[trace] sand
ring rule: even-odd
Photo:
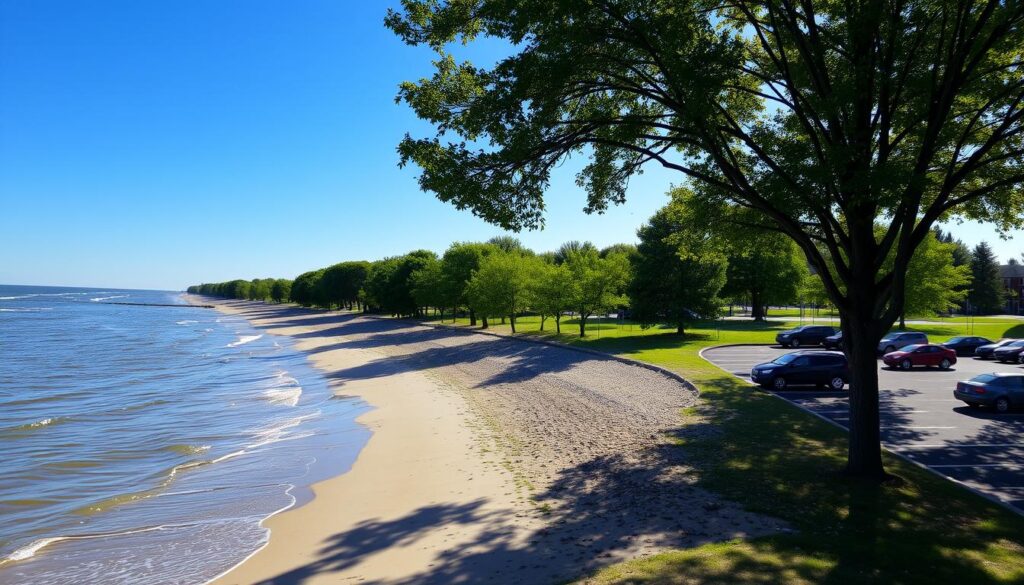
[[[682,452],[670,440],[681,431],[679,410],[696,402],[695,392],[671,377],[641,367],[567,349],[461,331],[432,328],[406,321],[235,301],[213,301],[219,310],[241,316],[272,334],[289,335],[327,377],[338,394],[359,396],[375,408],[358,419],[374,432],[349,472],[313,486],[314,500],[265,521],[271,534],[268,545],[214,583],[220,584],[411,583],[555,583],[580,578],[604,565],[669,549],[776,532],[784,527],[777,521],[752,514],[699,488]]]

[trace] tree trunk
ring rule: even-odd
[[[580,312],[579,330],[580,328],[580,336],[582,339],[585,335],[586,315]]]
[[[842,327],[846,351],[849,359],[850,377],[849,403],[850,417],[847,474],[857,477],[873,479],[881,479],[885,477],[881,456],[878,369],[876,354],[878,340],[872,330],[874,321],[869,314],[857,315],[858,311],[853,315],[844,317]]]
[[[509,316],[509,320],[512,334],[516,334],[516,326],[515,315],[514,313]]]
[[[561,315],[560,313],[555,316],[556,328],[556,334],[560,334],[560,321]]]
[[[477,319],[476,316],[475,311],[471,308],[470,307],[469,312],[470,326],[476,326]]]
[[[489,326],[487,317],[485,316],[481,318],[481,324],[482,322],[481,328],[484,329],[488,329]]]
[[[681,321],[677,323],[677,334],[681,336],[685,335],[685,327],[684,323]]]
[[[905,330],[906,328],[906,319],[905,312],[901,312],[899,322],[899,329],[901,330]]]
[[[765,317],[764,308],[761,299],[761,291],[754,289],[756,290],[751,291],[751,316],[756,321],[764,321]]]
[[[540,331],[544,331],[544,327],[545,323],[547,317],[545,315],[541,314]]]
[[[506,318],[505,316],[501,316],[501,323],[503,326],[506,322]]]

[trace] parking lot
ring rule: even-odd
[[[945,476],[1024,511],[1024,410],[1000,415],[985,409],[970,409],[952,395],[957,381],[970,378],[978,374],[1003,371],[1024,373],[1022,366],[960,357],[958,363],[947,371],[931,368],[915,368],[910,371],[888,370],[879,362],[881,437],[886,448],[925,465]],[[766,346],[732,346],[708,349],[703,352],[703,357],[725,370],[749,381],[750,370],[754,365],[772,360],[792,350]],[[847,428],[849,418],[846,392],[793,388],[772,393]]]

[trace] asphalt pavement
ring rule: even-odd
[[[886,448],[927,466],[946,477],[1008,504],[1024,513],[1024,411],[1019,410],[1000,415],[985,409],[972,409],[952,396],[956,383],[979,374],[999,371],[1024,373],[1023,366],[961,357],[949,371],[920,367],[907,371],[886,369],[879,360],[881,436]],[[757,364],[770,361],[793,350],[767,346],[728,346],[704,350],[702,355],[717,366],[748,381],[751,368]],[[847,393],[809,389],[792,388],[773,393],[805,409],[847,428],[849,421]]]

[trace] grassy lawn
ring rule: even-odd
[[[789,404],[758,391],[698,357],[699,349],[724,343],[768,343],[787,325],[729,321],[699,324],[682,339],[667,330],[612,323],[588,327],[588,338],[574,337],[573,323],[564,323],[560,340],[658,364],[678,371],[702,390],[702,405],[682,412],[686,425],[715,429],[680,441],[697,472],[700,485],[742,504],[747,509],[787,520],[795,532],[762,538],[707,545],[614,565],[583,581],[596,584],[698,583],[745,584],[780,583],[1024,583],[1024,519],[896,457],[886,457],[887,469],[899,478],[884,487],[849,481],[838,473],[845,461],[845,433]],[[1020,321],[978,319],[973,333],[994,338],[1024,334]],[[914,327],[939,340],[963,332],[963,321]],[[522,318],[517,324],[521,335],[541,335],[537,318]],[[550,320],[544,335],[554,337]],[[495,330],[508,332],[508,326],[493,325]]]

